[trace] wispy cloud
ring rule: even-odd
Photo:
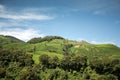
[[[21,11],[26,12],[37,12],[42,13],[51,11],[56,10],[56,7],[39,7],[31,8],[33,7],[28,7],[24,9]]]
[[[89,43],[96,44],[114,44],[116,43],[111,41],[110,43],[110,41],[106,42],[100,42],[96,41],[92,41]]]
[[[0,22],[0,34],[3,35],[8,35],[13,36],[24,41],[26,41],[32,38],[37,37],[42,37],[46,35],[42,33],[41,32],[41,31],[36,29],[32,29],[35,27],[32,28],[31,26],[31,28],[27,27],[31,25],[29,24],[24,24],[27,22],[24,23],[23,21],[19,21],[11,20],[12,21]]]
[[[95,40],[89,41],[91,40],[87,41],[89,40],[82,38],[80,38],[76,41],[86,41],[92,44],[112,44],[116,45],[117,44],[113,41],[102,41],[100,42]]]
[[[29,8],[24,8],[23,10],[19,10],[18,12],[15,11],[10,9],[3,5],[0,5],[0,34],[4,35],[8,35],[13,36],[22,40],[26,41],[34,37],[41,37],[45,36],[40,30],[34,29],[34,27],[32,23],[30,22],[33,22],[37,20],[38,21],[43,21],[50,20],[54,19],[54,16],[48,15],[44,13],[41,14],[39,11],[40,10],[38,10],[32,11],[32,9],[35,10],[32,8],[31,10],[31,8],[27,9]]]
[[[15,11],[9,11],[2,5],[0,5],[0,18],[7,19],[21,20],[50,20],[55,18],[53,16],[49,16],[45,14],[39,14],[41,13],[37,12],[37,9],[34,13],[34,11],[32,12],[28,12],[31,10],[29,8],[29,11],[26,11],[25,12],[25,8],[23,12],[23,10],[19,12],[16,13]],[[28,7],[27,9],[28,10]]]
[[[21,10],[20,10],[17,12],[8,8],[9,7],[4,6],[0,4],[0,28],[6,28],[10,27],[8,28],[12,27],[16,27],[14,26],[18,27],[22,26],[20,27],[28,27],[29,25],[29,27],[32,25],[28,24],[32,22],[30,21],[37,21],[35,20],[40,21],[46,21],[51,20],[55,18],[54,16],[48,15],[45,13],[40,14],[40,10],[41,11],[46,10],[46,11],[50,9],[46,8],[42,8],[43,9],[41,10],[41,8],[37,8],[36,7],[34,11],[34,8],[25,8]]]
[[[45,35],[41,33],[39,33],[41,32],[33,29],[27,29],[23,30],[25,29],[16,28],[14,29],[9,29],[5,31],[0,31],[0,34],[5,35],[10,35],[20,39],[26,41],[32,38],[37,37],[44,37]]]
[[[37,14],[32,13],[28,14],[30,13],[25,14],[27,13],[23,14],[19,14],[17,15],[11,14],[0,14],[0,18],[12,19],[17,20],[49,20],[54,18],[49,16]]]
[[[26,25],[25,24],[23,25],[24,22],[22,21],[10,20],[6,21],[1,21],[0,24],[0,29],[7,28],[5,29],[9,28],[17,26],[15,27],[20,26],[21,26],[25,27]]]

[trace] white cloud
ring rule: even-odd
[[[49,20],[54,18],[46,15],[37,14],[31,13],[29,13],[25,14],[27,13],[21,14],[16,14],[18,15],[13,14],[9,14],[3,13],[5,14],[0,14],[0,18],[12,19],[17,20]]]
[[[92,41],[89,43],[96,44],[115,44],[115,43],[111,41],[106,42],[102,42]]]
[[[46,12],[56,10],[56,7],[39,7],[35,8],[29,7],[24,9],[21,11],[26,12],[41,12],[39,13],[43,12]]]
[[[0,34],[3,35],[8,35],[13,36],[22,40],[26,41],[34,37],[42,37],[46,35],[42,34],[41,34],[39,30],[32,29],[35,27],[32,25],[39,26],[39,24],[30,23],[33,22],[29,20],[36,20],[40,21],[45,20],[50,20],[55,18],[53,16],[49,16],[45,14],[40,14],[38,10],[32,11],[30,8],[28,11],[25,11],[26,8],[22,10],[20,10],[17,12],[13,11],[7,7],[3,5],[0,5]],[[31,10],[31,12],[29,11]]]
[[[0,22],[0,29],[4,28],[8,28],[16,26],[24,26],[22,25],[24,23],[20,21],[10,20],[8,21]],[[20,24],[21,22],[22,24]],[[25,27],[25,24],[24,25]]]
[[[15,29],[9,29],[5,31],[0,31],[0,34],[4,35],[8,35],[13,36],[22,40],[26,41],[32,38],[37,37],[44,37],[45,35],[40,33],[39,31],[32,29],[25,29],[27,30],[17,28]]]
[[[38,11],[38,10],[32,11],[33,10],[33,8],[32,9],[31,8],[28,10],[28,7],[27,10],[26,10],[26,8],[25,9],[18,12],[15,12],[15,11],[8,11],[3,5],[0,5],[0,18],[4,18],[4,19],[13,19],[13,20],[51,20],[51,19],[54,19],[54,17],[53,16],[49,16],[44,14],[40,14]],[[33,12],[30,12],[30,10]],[[26,11],[25,10],[26,10]]]
[[[76,41],[85,41],[92,44],[112,44],[116,45],[117,44],[113,41],[105,41],[101,42],[103,41],[100,42],[95,40],[91,41],[90,40],[88,41],[89,40],[82,38],[80,38]]]

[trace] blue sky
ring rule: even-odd
[[[7,35],[11,35],[23,40],[26,41],[34,37],[42,37],[48,35],[56,35],[61,36],[67,39],[78,40],[76,41],[85,40],[91,43],[99,43],[97,44],[104,43],[112,43],[117,45],[120,46],[120,0],[0,0],[0,34]]]

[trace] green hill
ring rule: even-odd
[[[14,37],[10,36],[6,36],[0,35],[0,80],[119,80],[120,78],[120,73],[119,75],[120,69],[120,48],[115,45],[111,44],[91,44],[85,41],[77,42],[78,41],[68,40],[58,36],[49,36],[41,38],[34,38],[28,41],[29,42],[24,42]]]
[[[42,54],[47,54],[51,56],[54,56],[55,55],[59,57],[60,58],[62,58],[63,55],[67,54],[67,53],[72,55],[76,54],[80,54],[81,55],[86,56],[90,59],[91,59],[95,57],[103,57],[116,58],[120,58],[120,48],[115,45],[111,44],[91,44],[85,41],[83,41],[79,42],[70,40],[62,39],[53,39],[49,41],[48,39],[48,41],[46,40],[42,42],[34,43],[35,44],[30,43],[28,46],[28,48],[27,52],[33,54],[34,52],[34,60],[36,60],[38,59],[36,58]],[[36,62],[38,62],[37,60]]]
[[[5,44],[15,43],[20,42],[25,42],[12,36],[8,36],[0,35],[0,45]]]
[[[26,46],[26,43],[23,41],[19,39],[12,36],[6,36],[0,35],[0,49],[8,50],[12,51],[10,50],[24,50],[24,46]]]
[[[105,57],[116,58],[120,58],[120,48],[115,45],[111,44],[91,44],[85,41],[77,42],[78,41],[68,40],[63,38],[59,36],[48,36],[41,38],[34,38],[28,41],[27,43],[23,42],[23,41],[11,36],[2,36],[1,34],[0,39],[0,43],[1,41],[0,45],[4,45],[3,46],[4,49],[13,50],[21,50],[29,54],[32,54],[33,55],[33,59],[34,59],[36,63],[38,63],[38,59],[41,54],[47,54],[51,56],[58,56],[60,59],[64,56],[62,55],[68,54],[72,55],[75,54],[79,54],[85,56],[86,56],[90,59],[92,59],[94,57]]]

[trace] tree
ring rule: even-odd
[[[37,43],[42,42],[42,38],[40,37],[36,38],[33,38],[27,42],[29,43],[33,43],[33,44]]]
[[[103,60],[99,59],[100,58],[96,58],[94,59],[90,62],[90,66],[93,70],[94,68],[96,72],[100,74],[103,74],[104,72],[104,67]]]
[[[56,56],[52,56],[54,57],[50,57],[49,60],[49,68],[56,68],[59,64],[59,58]]]
[[[70,51],[70,48],[74,45],[70,44],[65,44],[64,43],[63,48],[62,50],[65,55],[68,55]]]
[[[6,70],[4,68],[0,68],[0,78],[4,78],[6,75]]]
[[[112,74],[113,74],[118,77],[119,80],[120,80],[120,64],[115,64],[117,65],[114,65]]]
[[[20,78],[20,80],[41,80],[41,78],[37,76],[36,72],[30,68],[23,68],[20,72],[19,74]]]
[[[70,61],[71,57],[69,56],[63,56],[65,57],[61,60],[60,65],[60,67],[65,70],[70,70],[70,66],[71,60]]]
[[[50,80],[56,80],[60,75],[60,70],[58,69],[56,69],[52,72],[51,73],[49,77]]]
[[[74,70],[80,71],[81,68],[86,68],[87,66],[87,57],[86,56],[74,55],[71,59],[71,68]]]
[[[39,58],[39,60],[42,64],[43,65],[46,67],[49,67],[49,59],[50,57],[46,54],[42,54]]]

